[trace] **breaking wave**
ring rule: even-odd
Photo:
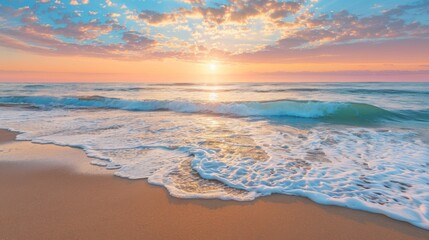
[[[8,96],[6,97],[0,97],[0,103],[15,104],[29,104],[40,107],[88,108],[95,108],[118,109],[133,111],[169,111],[187,113],[203,113],[244,117],[256,116],[257,117],[275,117],[284,116],[306,118],[316,118],[330,119],[340,121],[357,120],[363,120],[368,121],[380,119],[386,119],[398,117],[406,117],[404,113],[394,112],[375,106],[369,104],[348,102],[299,101],[293,100],[288,100],[249,102],[202,102],[180,101],[142,100],[127,100],[115,98],[108,98],[99,96],[79,97],[26,96]],[[408,111],[406,113],[414,116],[419,114],[418,111]],[[425,119],[427,114],[423,114]]]

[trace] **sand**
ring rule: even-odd
[[[81,150],[73,148],[14,141],[15,134],[0,129],[0,240],[41,239],[105,239],[242,239],[367,239],[429,239],[429,232],[406,223],[390,219],[382,215],[363,212],[339,207],[318,205],[304,198],[279,195],[266,197],[250,202],[241,202],[197,199],[189,200],[170,197],[164,188],[150,185],[144,180],[129,180],[113,177],[112,172],[87,164],[91,161]]]

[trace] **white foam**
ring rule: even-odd
[[[202,156],[198,156],[192,163],[201,176],[208,179],[215,179],[235,188],[256,192],[260,195],[269,195],[275,193],[304,196],[323,204],[330,204],[385,214],[393,218],[409,222],[413,224],[428,229],[429,217],[427,210],[429,195],[428,189],[429,181],[428,169],[429,165],[429,146],[417,138],[415,133],[406,130],[388,131],[378,131],[374,129],[350,128],[342,130],[334,129],[317,128],[301,133],[291,132],[286,129],[275,131],[268,135],[254,134],[253,137],[270,157],[269,161],[262,162],[239,159],[234,159],[227,164],[214,155],[207,152]]]
[[[240,200],[251,200],[256,197],[276,193],[304,196],[322,204],[331,204],[385,214],[393,218],[409,222],[422,228],[429,229],[429,147],[413,130],[346,127],[319,126],[308,130],[301,130],[282,125],[274,125],[267,122],[205,115],[193,115],[170,112],[135,112],[111,110],[64,110],[56,109],[45,111],[27,109],[1,108],[0,123],[2,127],[24,132],[17,138],[36,142],[81,147],[89,156],[98,158],[92,163],[114,169],[115,175],[131,179],[148,178],[150,183],[165,186],[173,196],[185,198],[214,198]]]

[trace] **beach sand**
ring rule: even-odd
[[[279,195],[265,197],[249,202],[195,199],[189,200],[170,197],[164,188],[150,185],[144,180],[128,180],[113,176],[111,172],[88,164],[91,160],[79,149],[49,145],[34,144],[26,141],[14,141],[15,134],[0,129],[0,240],[41,239],[105,239],[256,239],[396,239],[429,239],[429,232],[406,223],[390,219],[382,215],[363,212],[339,207],[318,205],[304,198]]]

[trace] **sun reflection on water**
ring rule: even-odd
[[[208,98],[209,101],[217,101],[218,99],[218,93],[216,92],[210,92]]]

